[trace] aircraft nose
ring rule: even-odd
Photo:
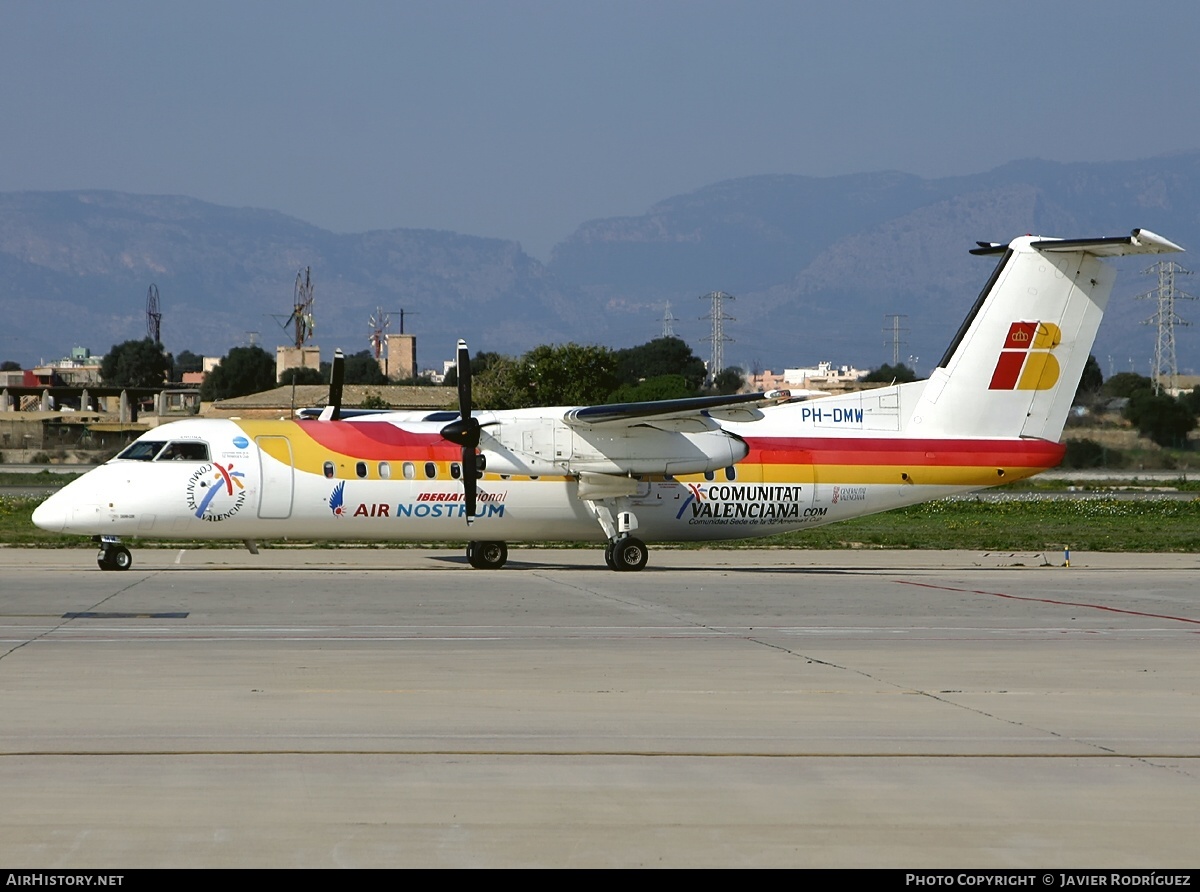
[[[63,501],[58,498],[58,494],[53,494],[39,505],[32,514],[32,522],[38,527],[51,532],[62,532],[66,525],[67,519],[67,507]]]

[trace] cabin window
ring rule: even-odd
[[[424,466],[424,471],[426,479],[434,479],[437,475],[437,470],[435,462],[426,462]]]
[[[368,474],[368,469],[366,461],[358,461],[355,466],[356,474],[359,478],[366,478]]]
[[[390,467],[390,463],[385,461],[378,464],[378,474],[381,479],[390,479],[391,474]]]
[[[402,466],[402,471],[404,479],[414,479],[416,475],[414,462],[405,461]]]
[[[329,479],[333,479],[335,474],[335,464],[331,461],[324,461],[323,468],[324,476]]]
[[[704,479],[707,481],[715,481],[715,474],[712,470],[704,472]]]
[[[165,441],[159,441],[137,440],[117,456],[120,459],[140,461],[149,461],[165,446]]]
[[[209,456],[208,444],[197,441],[172,441],[156,456],[155,461],[209,461]]]
[[[453,479],[461,479],[462,473],[460,462],[452,462],[450,465],[450,474]]]
[[[729,466],[724,469],[725,480],[732,481],[736,479],[736,471],[734,466]]]

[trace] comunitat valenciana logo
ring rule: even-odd
[[[989,386],[989,390],[1048,390],[1058,382],[1061,367],[1052,352],[1061,342],[1061,330],[1056,324],[1047,322],[1013,322],[1005,339]]]
[[[206,463],[195,470],[186,483],[186,502],[198,519],[214,522],[225,520],[238,512],[244,503],[246,496],[242,472],[234,470],[232,462],[227,466],[217,463]]]

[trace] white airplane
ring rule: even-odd
[[[133,559],[119,537],[243,540],[253,553],[259,540],[277,538],[395,540],[471,539],[465,553],[473,568],[502,568],[510,542],[556,540],[604,541],[606,564],[615,571],[641,570],[647,562],[646,541],[688,541],[755,537],[811,527],[1026,478],[1058,464],[1066,448],[1058,442],[1116,275],[1104,257],[1181,251],[1180,247],[1144,229],[1128,237],[1064,240],[1025,236],[1005,245],[981,244],[971,253],[1000,256],[999,263],[930,379],[808,401],[793,400],[786,391],[641,403],[472,412],[469,354],[460,340],[458,354],[460,412],[341,412],[340,362],[336,362],[331,403],[318,417],[275,421],[183,420],[149,430],[115,458],[52,495],[33,512],[33,523],[49,531],[95,536],[101,545],[97,563],[104,570],[127,570]]]

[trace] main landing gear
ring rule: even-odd
[[[639,571],[645,567],[648,559],[648,550],[644,542],[636,537],[628,536],[622,536],[607,544],[605,550],[605,560],[608,567],[615,571]]]
[[[647,565],[648,549],[643,541],[635,537],[624,535],[606,544],[604,554],[606,565],[613,571],[639,571]],[[470,541],[466,549],[466,556],[470,566],[476,569],[500,569],[505,565],[508,555],[507,543],[500,541]]]
[[[476,569],[499,569],[506,563],[508,554],[506,543],[499,541],[470,541],[466,549],[466,556],[471,566]]]
[[[97,557],[97,563],[100,569],[105,571],[128,570],[132,565],[132,557],[130,551],[116,539],[104,537],[100,539],[101,547]]]
[[[621,499],[585,499],[594,517],[600,525],[608,539],[604,552],[605,562],[609,569],[619,572],[640,571],[647,565],[648,550],[644,541],[630,534],[638,528],[637,518],[632,511],[622,509]]]

